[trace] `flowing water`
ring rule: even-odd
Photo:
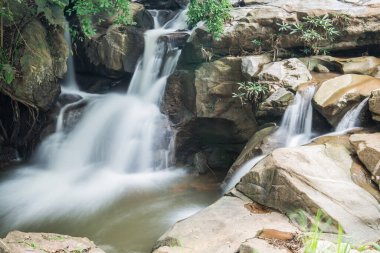
[[[367,98],[362,101],[362,102],[355,106],[345,114],[337,126],[335,130],[337,132],[339,132],[347,130],[354,127],[358,127],[360,125],[359,118],[360,115],[366,105],[367,105],[368,101],[369,98]]]
[[[25,231],[39,231],[65,233],[75,236],[87,236],[111,252],[148,252],[161,234],[173,223],[190,215],[211,203],[218,197],[216,188],[203,191],[201,186],[194,186],[194,181],[203,182],[198,178],[191,177],[182,169],[168,168],[170,130],[166,117],[160,113],[159,106],[167,77],[175,68],[180,52],[174,43],[166,43],[161,36],[167,36],[179,29],[186,29],[183,11],[163,26],[156,22],[155,29],[145,32],[145,52],[139,63],[126,95],[112,94],[100,96],[84,95],[88,103],[81,119],[69,133],[63,129],[64,114],[70,105],[63,108],[58,118],[57,131],[42,143],[31,164],[1,177],[0,192],[0,233],[4,234],[13,229],[21,229]],[[66,88],[77,90],[73,69],[69,69]]]
[[[312,101],[315,91],[315,86],[310,86],[297,92],[294,99],[293,103],[287,108],[282,120],[282,122],[278,130],[271,136],[269,145],[273,146],[271,149],[283,147],[292,147],[306,144],[312,137],[312,120],[313,118]],[[254,166],[266,156],[264,155],[253,158],[242,165],[228,181],[223,188],[225,192],[229,190],[239,182],[242,176],[243,176]]]

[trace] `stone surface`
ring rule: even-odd
[[[153,252],[156,253],[161,253],[165,252],[169,253],[186,252],[208,253],[212,252],[225,253],[233,253],[238,251],[242,244],[246,244],[247,240],[255,238],[262,229],[273,229],[286,232],[294,233],[298,231],[289,221],[287,217],[274,211],[268,211],[262,212],[255,208],[256,204],[242,196],[241,198],[233,196],[224,196],[214,204],[203,210],[191,217],[177,223],[167,232],[160,238]]]
[[[350,141],[354,146],[357,154],[360,160],[366,167],[370,171],[373,176],[378,177],[380,176],[380,133],[374,133],[372,134],[355,134],[350,137]]]
[[[269,63],[264,65],[263,68],[257,76],[260,81],[271,82],[296,91],[299,86],[311,80],[312,76],[307,68],[300,60],[293,58],[281,61]]]
[[[262,150],[260,148],[265,138],[269,135],[273,133],[274,133],[277,128],[275,125],[271,125],[256,132],[250,139],[242,151],[229,170],[224,181],[228,181],[228,179],[232,177],[236,170],[238,169],[249,160],[257,156],[262,154]]]
[[[246,175],[240,181],[236,188],[254,201],[285,213],[291,213],[298,209],[302,209],[314,217],[316,210],[321,209],[335,221],[341,225],[343,229],[354,241],[359,242],[377,241],[380,237],[380,206],[378,201],[366,191],[352,181],[350,170],[353,164],[350,151],[344,145],[333,142],[327,142],[323,145],[316,145],[293,148],[286,148],[278,149],[259,163]]]
[[[290,2],[286,0],[260,0],[258,1],[249,1],[255,3],[244,8],[235,8],[232,12],[232,19],[225,26],[225,31],[220,40],[213,40],[209,35],[205,27],[200,27],[196,29],[190,38],[184,52],[183,57],[186,62],[190,63],[203,61],[202,50],[210,51],[217,56],[235,55],[250,52],[255,52],[257,49],[252,40],[255,39],[263,42],[261,46],[262,51],[269,51],[273,50],[278,53],[282,53],[282,49],[292,49],[302,47],[303,43],[299,38],[299,34],[281,34],[278,30],[278,23],[286,22],[291,23],[299,23],[302,18],[306,16],[322,16],[326,14],[336,15],[343,17],[348,16],[349,22],[345,22],[345,26],[340,29],[342,35],[337,38],[334,43],[326,42],[323,46],[330,50],[347,50],[359,47],[365,47],[379,44],[380,40],[380,29],[377,22],[380,14],[380,6],[378,0],[370,2],[364,1],[357,3],[350,3],[338,0],[322,0],[317,2],[312,0],[295,0]]]
[[[371,111],[372,115],[372,119],[376,121],[380,121],[380,89],[378,90],[376,90],[372,91],[370,96],[369,103],[369,110]]]
[[[227,57],[216,61],[202,64],[195,72],[196,106],[196,113],[197,117],[212,118],[226,119],[234,123],[241,134],[243,136],[247,139],[253,134],[256,129],[256,122],[251,107],[246,105],[242,108],[240,100],[232,97],[232,93],[237,92],[239,82],[243,80],[241,69],[241,58],[237,57]]]
[[[281,88],[277,90],[260,104],[256,112],[256,118],[264,118],[266,119],[281,118],[284,114],[287,108],[292,102],[294,97],[293,93],[284,88]]]
[[[361,101],[364,97],[368,97],[374,89],[380,89],[380,80],[371,76],[351,74],[346,74],[323,82],[317,91],[314,97],[314,101],[316,108],[332,125],[336,126],[346,112]]]
[[[86,238],[72,237],[65,235],[56,234],[48,233],[25,233],[17,231],[13,231],[8,234],[5,239],[0,240],[0,253],[22,253],[29,252],[33,253],[46,252],[77,252],[100,253],[104,253],[104,251],[99,248],[92,242]]]
[[[57,82],[57,78],[62,78],[67,71],[66,60],[68,56],[68,47],[63,35],[63,30],[58,27],[55,31],[51,31],[47,28],[37,19],[33,19],[22,28],[22,36],[27,45],[23,51],[19,59],[20,65],[21,77],[15,79],[11,85],[0,85],[0,91],[25,104],[31,105],[45,111],[49,109],[57,99],[60,92],[60,87]],[[54,41],[54,43],[49,43],[49,41]]]
[[[250,79],[254,78],[260,71],[263,65],[268,63],[272,60],[270,56],[266,54],[264,55],[250,56],[246,56],[242,57],[242,73],[245,78]]]

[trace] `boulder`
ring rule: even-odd
[[[357,154],[360,160],[366,167],[371,174],[376,178],[376,177],[380,178],[380,133],[374,133],[372,134],[355,134],[350,136],[350,141],[354,146]]]
[[[232,97],[233,93],[238,91],[238,82],[242,82],[243,78],[241,68],[241,58],[237,57],[227,57],[216,61],[202,64],[195,72],[196,106],[196,117],[225,119],[234,123],[242,136],[247,139],[255,132],[256,128],[255,118],[253,114],[251,106],[246,105],[242,106],[240,100]]]
[[[293,234],[298,231],[296,227],[291,224],[286,216],[258,205],[240,194],[239,197],[233,196],[225,196],[212,205],[203,210],[191,217],[176,223],[170,230],[160,237],[153,250],[153,253],[174,253],[181,252],[188,253],[192,252],[203,253],[217,252],[230,253],[238,252],[239,248],[247,246],[247,241],[256,238],[261,242],[262,252],[271,252],[272,247],[263,239],[259,239],[262,230],[268,229],[280,231],[283,233]]]
[[[380,58],[372,56],[367,56],[348,58],[341,58],[329,56],[313,56],[306,58],[300,58],[309,68],[309,70],[314,70],[318,72],[327,72],[331,71],[346,74],[354,74],[369,75],[375,77],[380,77]]]
[[[337,125],[346,112],[350,110],[354,106],[361,102],[364,97],[369,97],[372,91],[380,88],[380,80],[371,76],[351,74],[346,74],[323,82],[313,98],[316,108],[333,126]]]
[[[346,147],[349,143],[343,144],[332,141],[328,141],[322,144],[292,148],[282,148],[276,150],[252,168],[250,172],[243,177],[236,188],[251,199],[261,204],[275,209],[285,213],[291,213],[299,209],[306,211],[312,218],[318,209],[322,210],[333,220],[335,224],[339,223],[347,234],[355,242],[377,241],[380,237],[380,206],[378,200],[364,189],[353,182],[351,175],[351,170],[353,163],[350,150]]]
[[[229,170],[224,181],[227,182],[238,169],[249,160],[257,156],[262,154],[261,146],[265,138],[273,133],[274,133],[277,128],[275,125],[270,125],[256,132],[250,139],[242,151]]]
[[[32,19],[21,31],[23,39],[27,45],[19,58],[21,77],[15,79],[11,85],[0,85],[0,92],[10,96],[14,99],[26,104],[34,106],[46,112],[56,101],[60,92],[60,87],[57,82],[57,78],[62,78],[67,71],[66,60],[68,56],[68,46],[63,35],[63,29],[58,27],[54,30],[47,28],[37,19]],[[48,43],[53,40],[55,43]]]
[[[242,72],[243,76],[249,80],[254,78],[260,71],[263,65],[271,62],[271,56],[266,54],[264,55],[250,56],[246,56],[242,57]]]
[[[0,253],[13,253],[36,252],[77,252],[100,253],[104,253],[104,251],[97,247],[93,242],[86,238],[72,237],[65,235],[56,234],[50,233],[26,233],[17,231],[13,231],[8,234],[5,239],[0,240]]]
[[[371,45],[378,45],[380,42],[380,29],[377,22],[379,17],[380,9],[379,1],[375,0],[371,2],[363,1],[359,3],[350,3],[346,1],[334,0],[325,0],[317,2],[310,0],[295,0],[290,2],[286,0],[262,0],[250,1],[250,5],[243,8],[236,8],[232,10],[232,17],[230,21],[225,24],[225,31],[219,40],[215,40],[209,35],[205,26],[198,27],[193,33],[184,49],[183,56],[184,62],[191,63],[204,61],[205,57],[202,57],[202,51],[206,50],[211,52],[216,56],[236,55],[240,54],[253,53],[257,50],[257,46],[252,42],[253,39],[262,41],[260,48],[265,52],[274,51],[276,55],[283,53],[284,50],[297,50],[304,45],[299,38],[299,34],[281,33],[278,25],[283,22],[292,23],[300,23],[305,16],[322,16],[329,14],[342,24],[338,28],[341,35],[337,37],[333,44],[327,41],[321,46],[331,51],[340,50],[348,50],[360,47],[369,47],[371,51]]]
[[[372,119],[379,122],[380,120],[380,89],[378,90],[376,90],[372,91],[369,100],[369,109],[372,114]]]
[[[256,118],[259,119],[266,119],[281,118],[284,114],[288,106],[292,103],[294,96],[294,94],[284,88],[281,88],[277,90],[260,104],[256,112]]]
[[[283,61],[269,63],[264,65],[263,68],[257,76],[260,81],[263,81],[276,84],[292,90],[296,91],[299,86],[312,80],[312,76],[306,66],[299,60],[295,58],[291,58]]]

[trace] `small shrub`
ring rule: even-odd
[[[331,17],[327,14],[319,17],[314,17],[308,16],[304,17],[300,23],[290,24],[285,22],[277,24],[280,32],[299,35],[299,39],[303,42],[304,46],[305,46],[304,53],[308,53],[317,55],[322,54],[326,54],[328,53],[326,49],[324,49],[322,45],[327,42],[334,42],[341,34],[338,28],[342,28],[345,24],[349,22],[347,16],[342,17],[340,16]]]
[[[252,82],[248,81],[249,82],[244,82],[238,83],[239,87],[238,88],[239,93],[233,93],[233,97],[235,98],[239,98],[241,102],[242,106],[248,103],[251,103],[256,107],[258,103],[262,102],[268,94],[270,90],[268,85],[263,83],[256,82]]]
[[[230,17],[230,11],[232,7],[229,0],[191,0],[190,3],[187,15],[188,15],[187,23],[193,28],[197,23],[201,21],[205,21],[208,30],[215,39],[218,39],[224,31],[224,24]]]

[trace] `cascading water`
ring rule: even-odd
[[[64,80],[63,88],[66,89],[73,91],[79,91],[78,86],[75,77],[75,71],[73,55],[71,35],[69,29],[65,29],[64,36],[65,39],[67,43],[69,50],[69,55],[67,61],[67,74]],[[65,26],[69,27],[69,25],[67,21]]]
[[[369,98],[367,98],[362,101],[362,102],[355,106],[345,114],[337,126],[335,130],[337,132],[339,132],[347,130],[351,128],[359,126],[359,117],[365,106],[367,105],[368,101]]]
[[[271,139],[274,143],[270,144],[277,148],[284,147],[292,147],[305,144],[312,138],[312,120],[313,114],[311,102],[316,88],[313,86],[309,86],[304,89],[297,92],[293,102],[286,110],[281,125],[277,131],[272,135]],[[229,190],[240,181],[241,177],[245,175],[254,166],[265,157],[265,155],[261,156],[255,157],[243,164],[228,181],[223,184],[225,185],[223,188],[224,192]]]
[[[36,154],[32,164],[19,169],[4,178],[0,186],[0,234],[13,229],[30,227],[34,230],[38,224],[47,224],[57,222],[78,226],[82,220],[98,213],[103,209],[116,204],[115,199],[128,196],[136,202],[137,196],[142,196],[139,202],[143,211],[129,203],[125,204],[131,218],[121,221],[116,217],[107,222],[131,223],[134,218],[142,221],[149,220],[151,213],[145,214],[149,208],[157,215],[164,217],[153,226],[166,230],[168,225],[197,211],[203,206],[195,203],[209,203],[201,196],[192,205],[190,201],[179,205],[180,201],[169,198],[178,194],[190,198],[185,193],[167,192],[160,197],[159,191],[169,191],[169,182],[184,180],[185,170],[177,169],[167,169],[168,145],[169,130],[166,117],[160,113],[159,105],[167,77],[173,72],[181,51],[170,40],[164,38],[179,29],[186,29],[185,15],[183,11],[162,27],[156,22],[156,29],[146,32],[145,37],[145,52],[139,63],[126,95],[110,94],[88,99],[88,103],[80,121],[69,133],[63,129],[64,113],[69,106],[63,108],[59,117],[56,132],[43,142]],[[142,238],[133,238],[133,232],[127,235],[135,241],[122,240],[131,245],[136,242],[138,248],[151,246],[140,242]],[[166,215],[162,213],[159,202],[171,208]],[[103,229],[112,229],[105,224],[105,228],[94,227],[95,238]],[[68,80],[75,80],[72,68],[68,76]],[[151,203],[152,195],[160,199],[158,203]],[[151,233],[141,231],[144,235],[151,236],[150,240],[156,240]],[[158,232],[150,226],[149,231]],[[68,233],[75,235],[71,228]],[[95,218],[96,222],[100,222],[101,218]],[[134,230],[133,226],[124,229]],[[83,227],[90,227],[87,222]],[[66,227],[61,224],[58,228]],[[160,229],[158,234],[164,232]],[[74,84],[70,88],[75,89]]]

